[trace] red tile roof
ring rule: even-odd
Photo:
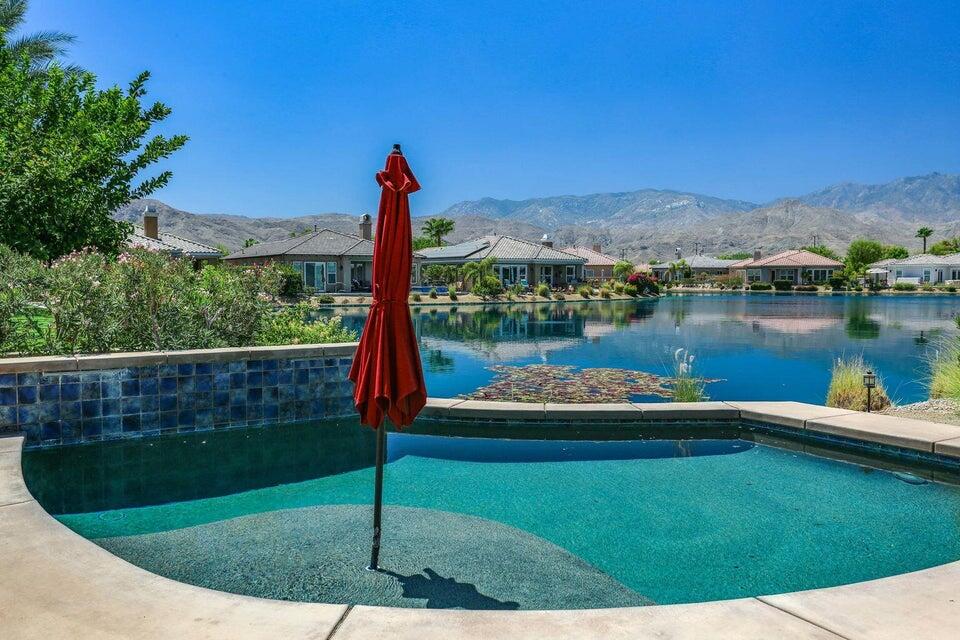
[[[844,266],[841,262],[804,250],[789,250],[770,256],[762,257],[758,260],[752,260],[743,264],[738,263],[736,267],[741,268],[777,267],[782,268],[805,267],[838,268]]]
[[[565,252],[573,254],[586,259],[586,266],[612,266],[617,262],[614,257],[594,251],[588,248],[579,246],[572,246],[561,249]]]

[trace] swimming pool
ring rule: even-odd
[[[132,563],[173,579],[225,591],[280,599],[414,607],[490,609],[548,609],[602,607],[705,601],[845,584],[929,567],[960,559],[960,490],[951,474],[937,473],[945,482],[932,482],[929,475],[802,453],[787,442],[725,424],[673,436],[620,429],[603,439],[573,430],[553,431],[549,440],[450,437],[456,426],[420,425],[416,434],[390,434],[385,490],[384,574],[366,573],[373,474],[373,433],[350,420],[117,441],[23,452],[24,477],[38,501],[68,527]]]
[[[670,376],[675,349],[684,348],[696,357],[695,370],[699,375],[718,380],[707,385],[707,394],[714,400],[793,400],[820,404],[825,400],[833,361],[840,356],[862,355],[880,374],[891,397],[903,404],[927,399],[928,357],[943,335],[956,333],[954,318],[960,311],[960,297],[947,295],[883,296],[878,295],[732,294],[669,295],[663,298],[605,302],[443,307],[413,309],[414,325],[419,338],[427,385],[431,396],[450,397],[471,393],[495,380],[497,366],[517,367],[517,386],[538,384],[546,375],[567,373],[561,369],[537,370],[530,366],[567,367],[574,369],[618,369]],[[360,330],[365,320],[365,309],[342,310],[345,324]],[[636,401],[664,401],[664,397],[636,392],[625,399]],[[567,388],[586,388],[592,381],[576,379]],[[511,400],[509,392],[493,399]]]

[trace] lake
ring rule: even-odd
[[[829,383],[831,364],[837,357],[860,355],[875,368],[895,403],[908,403],[926,399],[927,359],[942,340],[957,333],[954,316],[960,313],[960,297],[945,295],[901,296],[870,296],[732,293],[728,294],[675,294],[656,299],[617,301],[420,308],[412,310],[428,391],[431,397],[457,397],[490,384],[498,373],[512,373],[508,388],[517,383],[516,399],[522,399],[522,387],[537,384],[538,377],[559,370],[570,373],[603,369],[630,370],[664,377],[672,374],[676,349],[686,349],[695,357],[694,374],[715,380],[706,386],[711,400],[792,400],[823,404]],[[345,325],[362,331],[366,310],[342,311]],[[630,395],[631,400],[660,401],[667,399],[644,389]],[[584,385],[575,378],[557,384],[562,395]]]

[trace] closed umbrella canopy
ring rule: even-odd
[[[418,347],[408,305],[412,263],[412,237],[408,195],[421,188],[397,145],[387,159],[385,169],[377,173],[376,178],[382,189],[379,207],[373,259],[373,300],[349,376],[355,384],[354,400],[361,422],[377,430],[375,488],[374,497],[373,540],[369,570],[378,570],[381,533],[383,473],[386,455],[386,428],[382,423],[385,415],[398,429],[411,424],[426,402],[426,391]]]
[[[379,207],[373,259],[373,300],[349,376],[355,384],[354,402],[363,424],[378,428],[386,415],[395,426],[402,427],[410,424],[425,404],[426,393],[418,347],[408,305],[412,263],[412,236],[408,195],[421,188],[398,147],[387,158],[385,169],[375,175],[382,189]]]

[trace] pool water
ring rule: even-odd
[[[822,404],[826,396],[832,364],[837,357],[863,355],[881,377],[891,397],[902,404],[927,399],[928,358],[943,337],[957,332],[954,318],[960,311],[960,297],[946,295],[866,296],[759,293],[669,295],[664,298],[606,302],[475,306],[414,309],[413,313],[429,394],[434,397],[457,397],[490,383],[494,375],[491,366],[568,365],[577,368],[619,368],[671,376],[674,352],[682,347],[695,356],[694,373],[719,381],[707,384],[707,394],[715,400],[792,400]],[[366,315],[365,309],[343,310],[345,324],[361,331]],[[629,399],[636,401],[662,401],[662,396],[640,394]]]
[[[923,479],[930,475],[888,471],[772,446],[747,434],[724,434],[711,439],[539,440],[484,439],[390,433],[385,478],[383,573],[367,573],[373,479],[374,433],[350,421],[193,434],[24,452],[24,477],[41,504],[67,526],[134,564],[180,581],[243,594],[292,600],[416,607],[527,609],[604,607],[704,601],[776,593],[856,582],[920,569],[960,559],[960,486]]]

